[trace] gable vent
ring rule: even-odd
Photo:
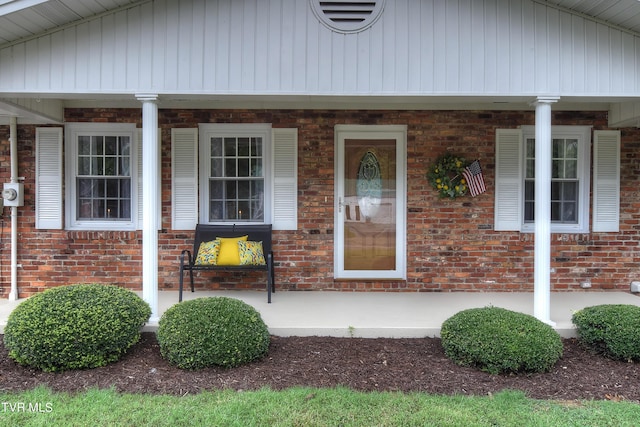
[[[384,0],[370,1],[372,0],[354,0],[350,1],[330,0],[310,0],[313,12],[322,23],[332,30],[344,33],[352,33],[361,31],[366,29],[373,25],[380,16],[384,5]]]

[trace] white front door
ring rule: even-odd
[[[406,126],[390,125],[338,125],[335,129],[335,223],[334,276],[339,279],[406,279]]]

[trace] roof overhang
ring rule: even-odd
[[[291,94],[286,95],[262,94],[158,94],[158,108],[163,109],[254,109],[339,110],[460,110],[487,111],[534,111],[533,104],[538,97],[530,95],[510,96],[503,95],[489,96],[457,95],[386,95],[382,94],[370,95],[313,95]],[[11,116],[17,117],[20,124],[59,124],[63,122],[65,108],[141,108],[141,103],[134,94],[51,94],[46,96],[14,97],[0,99],[0,124],[7,124]],[[611,127],[640,127],[640,103],[636,97],[560,97],[559,101],[552,106],[554,111],[608,111]]]

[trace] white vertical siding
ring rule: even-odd
[[[16,91],[84,93],[93,92],[133,93],[142,91],[209,94],[362,94],[515,95],[549,93],[561,95],[638,95],[640,91],[640,37],[583,17],[527,0],[387,0],[382,18],[365,31],[346,35],[330,31],[315,18],[307,0],[180,0],[156,0],[89,20],[31,40],[0,49],[0,92]]]

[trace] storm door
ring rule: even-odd
[[[406,252],[405,248],[406,194],[406,126],[378,126],[338,125],[336,129],[335,210],[335,231],[334,270],[336,279],[405,279]]]

